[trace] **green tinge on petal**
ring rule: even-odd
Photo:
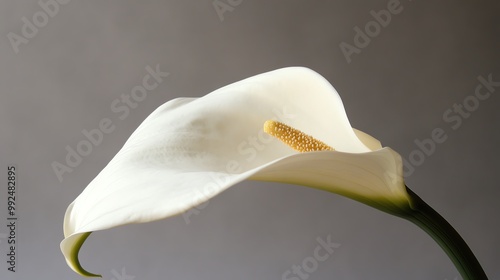
[[[88,277],[102,277],[102,275],[94,274],[87,271],[82,267],[79,261],[78,256],[80,249],[85,241],[92,232],[86,232],[84,233],[76,234],[72,236],[68,237],[61,242],[61,249],[66,259],[67,264],[76,272],[83,276]]]

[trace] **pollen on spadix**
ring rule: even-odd
[[[332,151],[335,149],[320,141],[311,136],[306,134],[299,130],[289,126],[283,123],[271,120],[269,120],[264,123],[264,131],[269,134],[277,138],[295,150],[301,152],[325,151],[327,150]]]

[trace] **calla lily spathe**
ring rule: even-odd
[[[398,153],[389,148],[382,148],[379,141],[368,135],[352,128],[345,113],[341,99],[335,90],[322,76],[307,68],[291,67],[262,74],[231,84],[200,98],[180,98],[167,102],[152,113],[130,137],[118,153],[67,209],[64,221],[64,239],[61,244],[62,251],[70,267],[81,275],[94,276],[81,267],[78,260],[78,250],[91,232],[133,223],[143,223],[166,218],[183,212],[207,200],[243,180],[249,179],[280,182],[308,186],[343,195],[388,212],[394,212],[408,207],[410,199],[402,178],[402,160]],[[263,124],[270,119],[277,119],[318,139],[336,150],[330,151],[299,153],[262,132]]]

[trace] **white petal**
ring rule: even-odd
[[[402,177],[402,164],[401,157],[396,152],[389,148],[384,148],[376,151],[360,154],[336,152],[332,151],[305,153],[289,156],[271,163],[262,168],[250,178],[256,180],[271,181],[302,185],[316,188],[343,195],[378,208],[391,208],[386,210],[398,209],[409,204],[408,197]]]
[[[373,151],[378,150],[382,148],[381,142],[377,139],[368,134],[356,129],[353,129],[354,132],[361,142],[368,148]]]
[[[293,67],[269,72],[229,85],[201,98],[186,98],[173,100],[161,106],[146,119],[132,135],[121,150],[70,206],[65,214],[64,229],[65,239],[60,246],[67,260],[76,271],[83,272],[75,255],[75,244],[85,241],[86,233],[132,223],[141,223],[161,219],[178,214],[206,201],[231,186],[248,178],[305,185],[339,193],[377,207],[391,207],[405,202],[406,194],[402,180],[401,157],[389,148],[380,149],[380,143],[372,137],[351,128],[339,96],[330,84],[318,74],[306,68]],[[322,152],[299,154],[280,142],[273,139],[262,131],[263,123],[269,119],[277,119],[310,135],[335,148],[338,152]]]

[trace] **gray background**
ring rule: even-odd
[[[158,106],[175,97],[203,95],[224,85],[255,74],[287,66],[307,66],[324,75],[339,91],[353,126],[373,135],[406,158],[417,148],[413,140],[428,138],[435,127],[444,128],[449,138],[406,179],[408,185],[446,218],[465,238],[491,279],[500,279],[500,261],[499,182],[499,88],[455,130],[443,118],[444,112],[474,93],[478,76],[493,75],[493,80],[500,81],[499,3],[495,1],[401,1],[402,10],[348,64],[339,47],[342,41],[353,45],[354,26],[364,27],[371,19],[370,10],[387,9],[388,0],[378,1],[251,1],[245,0],[221,19],[210,1],[72,1],[65,5],[31,38],[15,52],[7,36],[10,31],[21,35],[24,16],[32,22],[32,16],[42,9],[36,1],[1,1],[0,6],[0,104],[1,146],[0,233],[6,233],[6,165],[15,163],[18,168],[18,265],[16,273],[8,272],[5,261],[6,239],[0,239],[0,279],[82,279],[67,267],[59,250],[64,212],[67,206],[110,160],[141,121]],[[187,225],[182,216],[147,224],[135,225],[94,233],[84,246],[80,257],[85,268],[111,280],[123,271],[137,279],[281,279],[284,272],[313,254],[317,237],[328,237],[341,245],[308,279],[460,279],[459,274],[439,247],[422,231],[412,224],[336,195],[298,186],[246,181],[210,201],[207,207]],[[66,144],[73,147],[84,138],[81,131],[95,129],[102,118],[110,118],[117,127],[60,183],[50,166],[53,161],[64,162]],[[111,102],[141,83],[147,65],[157,66],[171,74],[122,121],[110,109]]]

